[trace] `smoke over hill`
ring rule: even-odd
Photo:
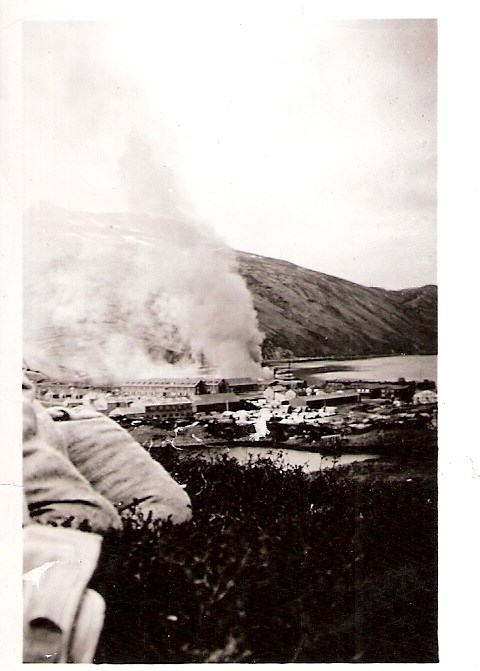
[[[437,352],[437,288],[432,286],[394,291],[360,285],[282,261],[230,250],[209,227],[185,215],[87,214],[42,205],[25,216],[24,253],[24,357],[30,366],[58,378],[69,377],[74,370],[97,380],[116,380],[167,375],[197,374],[201,365],[209,365],[221,376],[262,375],[261,358],[284,356],[359,356],[371,354],[416,354]]]
[[[262,335],[259,331],[252,298],[243,278],[237,273],[235,256],[209,227],[185,216],[160,217],[151,215],[78,213],[46,205],[28,211],[25,217],[24,244],[24,356],[30,365],[58,377],[65,371],[80,371],[95,379],[110,380],[160,375],[193,373],[202,364],[207,364],[223,375],[257,375],[261,373],[260,363]]]

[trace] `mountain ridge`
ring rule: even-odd
[[[261,330],[266,335],[261,349],[265,359],[280,356],[355,356],[380,354],[434,354],[437,350],[437,286],[431,285],[395,290],[364,286],[351,281],[299,266],[291,262],[236,250],[238,268],[252,295]]]

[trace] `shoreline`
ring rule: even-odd
[[[424,428],[416,431],[414,435],[404,437],[402,429],[390,430],[386,436],[377,431],[372,435],[366,434],[342,438],[337,434],[330,437],[331,441],[310,441],[299,438],[285,441],[275,441],[270,438],[252,440],[247,438],[233,439],[213,439],[191,440],[191,436],[182,436],[157,440],[152,438],[141,441],[143,445],[150,453],[170,449],[194,453],[201,453],[215,448],[222,449],[246,448],[272,450],[279,451],[290,450],[298,452],[308,452],[327,457],[336,457],[362,455],[369,455],[373,457],[389,457],[408,458],[412,456],[421,457],[429,457],[437,453],[437,435],[435,430]]]
[[[299,363],[304,363],[312,361],[318,361],[321,363],[335,361],[353,361],[380,358],[405,357],[416,356],[438,356],[438,352],[434,351],[435,352],[409,353],[402,352],[385,354],[370,354],[348,355],[323,356],[305,357],[287,357],[276,359],[265,359],[263,362],[264,365],[269,366],[278,364]]]

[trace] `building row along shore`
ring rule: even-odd
[[[172,378],[154,378],[141,380],[127,381],[115,387],[93,387],[65,382],[55,382],[27,369],[25,373],[36,382],[38,400],[45,406],[92,407],[102,413],[114,417],[154,417],[158,420],[187,420],[199,414],[227,413],[264,407],[281,411],[317,411],[323,409],[357,404],[368,400],[398,404],[431,404],[437,401],[436,387],[433,381],[409,382],[401,379],[394,382],[330,381],[309,386],[307,380],[294,377],[292,373],[279,372],[269,380],[258,380],[248,377],[221,378],[212,376]]]

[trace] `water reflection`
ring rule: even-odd
[[[195,452],[196,456],[200,456],[208,460],[212,460],[219,455],[225,454],[236,459],[241,464],[245,464],[251,459],[259,456],[276,462],[280,467],[297,466],[302,466],[305,472],[314,472],[340,466],[348,465],[352,463],[378,459],[376,455],[360,454],[347,454],[336,456],[324,455],[314,452],[303,451],[288,449],[274,449],[262,447],[249,447],[235,446],[233,447],[211,448]]]

